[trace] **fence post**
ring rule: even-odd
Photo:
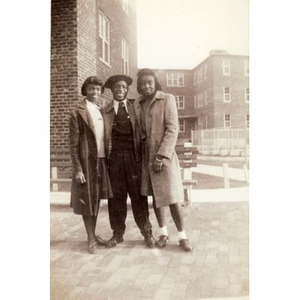
[[[223,171],[224,183],[224,187],[225,189],[229,189],[230,187],[229,179],[228,168],[228,163],[223,163]]]
[[[52,179],[56,179],[58,178],[57,175],[57,167],[52,167]],[[58,185],[57,183],[53,183],[53,191],[58,191]]]

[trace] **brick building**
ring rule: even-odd
[[[86,77],[93,75],[99,75],[104,81],[110,76],[116,74],[127,74],[134,79],[134,83],[129,92],[129,97],[136,97],[136,91],[137,51],[136,16],[136,5],[135,0],[51,0],[51,95],[50,108],[50,148],[68,148],[69,143],[68,132],[69,111],[82,99],[81,92],[81,86]],[[108,89],[103,96],[102,104],[105,105],[112,95]]]
[[[249,56],[231,55],[224,51],[217,51],[215,50],[210,52],[209,56],[192,70],[156,70],[157,74],[165,92],[173,94],[176,99],[178,110],[180,132],[179,135],[179,143],[183,140],[189,140],[191,136],[191,130],[218,128],[245,128],[249,126]]]

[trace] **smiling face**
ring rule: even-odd
[[[143,96],[149,96],[155,93],[155,80],[153,76],[149,75],[145,75],[141,77],[139,81],[139,88]]]
[[[114,100],[118,101],[122,101],[126,99],[128,92],[128,87],[126,82],[122,80],[118,81],[116,81],[113,85],[111,89],[114,99]]]
[[[101,86],[94,84],[88,84],[86,88],[86,96],[87,100],[93,103],[99,100],[100,100],[101,92]]]

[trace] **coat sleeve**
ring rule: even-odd
[[[172,155],[173,155],[177,140],[178,136],[178,117],[176,103],[174,96],[170,94],[169,94],[165,96],[164,120],[164,136],[161,144],[157,154],[164,156],[170,159],[171,159]]]
[[[78,172],[83,172],[82,166],[80,160],[79,149],[80,133],[77,114],[74,110],[70,113],[69,124],[69,130],[70,150],[71,158],[72,162],[73,172],[75,174]]]

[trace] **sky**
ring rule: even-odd
[[[192,69],[209,56],[210,50],[226,50],[229,54],[249,55],[249,5],[248,0],[137,0],[137,27],[138,49],[138,67],[163,68],[161,69],[172,68],[170,69],[183,68]]]

